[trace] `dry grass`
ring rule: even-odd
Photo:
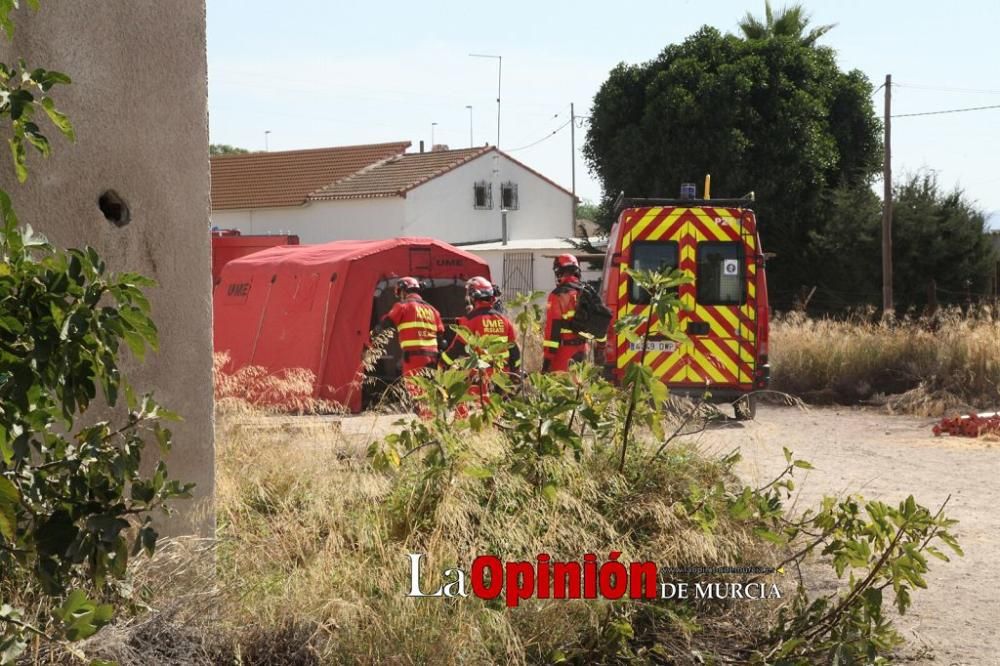
[[[614,652],[601,642],[613,605],[603,601],[528,601],[509,611],[501,601],[416,599],[405,597],[409,582],[408,553],[424,553],[425,590],[440,584],[438,571],[457,565],[467,570],[476,554],[495,554],[506,560],[531,560],[544,551],[556,559],[580,560],[584,553],[621,550],[623,561],[652,559],[662,566],[720,566],[773,561],[745,525],[730,524],[724,516],[711,535],[685,518],[681,504],[693,486],[737,482],[715,462],[680,444],[661,464],[634,463],[629,481],[616,472],[613,457],[594,450],[577,463],[572,457],[552,462],[550,472],[563,483],[554,501],[548,501],[509,468],[508,454],[498,435],[482,437],[473,445],[476,457],[497,470],[492,480],[461,476],[446,486],[433,514],[418,532],[401,531],[400,507],[406,506],[419,484],[418,461],[411,459],[398,479],[372,471],[364,455],[366,442],[334,429],[293,438],[269,428],[253,429],[242,410],[218,414],[217,539],[213,544],[189,539],[165,543],[153,563],[137,562],[133,573],[138,602],[115,624],[81,646],[88,658],[113,658],[123,665],[359,663],[366,664],[543,663],[561,650],[587,662],[605,660]],[[712,649],[729,644],[721,636],[747,637],[764,619],[759,605],[715,606],[695,633],[683,618],[667,615],[668,603],[615,608],[631,617],[637,629],[663,649],[690,656],[692,648]],[[49,655],[62,663],[74,663],[64,653]]]
[[[810,319],[796,313],[778,319],[772,324],[771,337],[772,387],[816,402],[858,403],[867,401],[886,402],[894,409],[927,415],[937,415],[974,406],[985,408],[1000,404],[1000,318],[987,307],[967,314],[954,310],[943,312],[931,318],[906,318],[891,322],[874,321],[870,313],[860,313],[846,320]]]
[[[272,412],[277,413],[322,414],[345,413],[343,406],[317,397],[318,391],[315,374],[308,370],[300,368],[290,369],[275,373],[258,366],[247,366],[234,371],[226,370],[231,358],[226,352],[220,352],[213,355],[213,384],[215,401],[221,410],[228,413],[239,411],[246,413]]]
[[[435,573],[457,564],[467,570],[474,556],[488,552],[509,560],[525,560],[545,551],[555,558],[579,559],[585,552],[623,551],[623,560],[654,559],[663,566],[723,564],[747,561],[755,542],[745,530],[721,528],[711,536],[678,517],[676,501],[686,495],[690,483],[706,484],[720,473],[716,465],[680,447],[671,461],[639,487],[625,482],[602,455],[590,455],[582,464],[566,459],[552,470],[565,484],[554,503],[527,488],[523,479],[503,467],[504,450],[498,439],[484,438],[475,445],[477,456],[500,470],[489,482],[462,476],[446,487],[429,525],[417,533],[400,533],[397,507],[404,506],[419,483],[415,465],[401,482],[371,472],[361,456],[347,457],[335,447],[309,447],[301,442],[277,446],[250,435],[220,441],[218,504],[221,537],[219,559],[222,581],[239,600],[240,614],[252,618],[258,631],[290,621],[315,627],[312,643],[322,660],[352,663],[517,663],[544,661],[557,649],[577,648],[606,615],[607,603],[530,601],[513,611],[473,599],[450,601],[409,599],[404,596],[408,583],[408,553],[426,553],[425,571]]]

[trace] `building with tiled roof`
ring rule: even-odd
[[[289,151],[220,155],[211,157],[211,202],[213,211],[287,207],[304,205],[311,193],[346,178],[364,168],[404,153],[411,144],[407,142],[388,143]]]
[[[495,277],[506,273],[507,264],[521,266],[544,260],[544,249],[519,250],[516,241],[545,240],[553,251],[563,249],[563,244],[555,240],[576,236],[572,192],[494,147],[405,153],[406,142],[340,148],[212,157],[212,225],[224,229],[236,229],[245,234],[296,234],[304,244],[343,240],[363,240],[410,236],[428,236],[459,245],[511,242],[511,247],[497,260],[503,264],[493,267]],[[513,290],[544,289],[552,285],[533,285],[530,279]]]

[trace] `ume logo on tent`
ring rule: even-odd
[[[449,258],[447,259],[437,259],[435,262],[436,266],[441,267],[459,267],[464,266],[465,262],[463,259]]]
[[[246,296],[250,289],[250,282],[245,282],[243,283],[236,283],[230,284],[227,290],[227,296],[238,297]]]

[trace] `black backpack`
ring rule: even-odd
[[[613,316],[611,310],[606,306],[593,288],[583,282],[572,286],[579,290],[575,314],[568,324],[571,329],[582,335],[599,339],[605,338]]]

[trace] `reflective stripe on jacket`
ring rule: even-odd
[[[572,330],[568,325],[575,315],[580,292],[579,279],[572,275],[562,280],[549,295],[547,305],[543,344],[543,357],[552,358],[561,346],[583,346],[588,341],[577,332]]]
[[[396,303],[382,321],[386,324],[397,328],[400,348],[405,352],[421,351],[426,352],[438,352],[438,335],[444,333],[444,326],[439,312],[432,306],[416,295],[409,295],[403,300]]]

